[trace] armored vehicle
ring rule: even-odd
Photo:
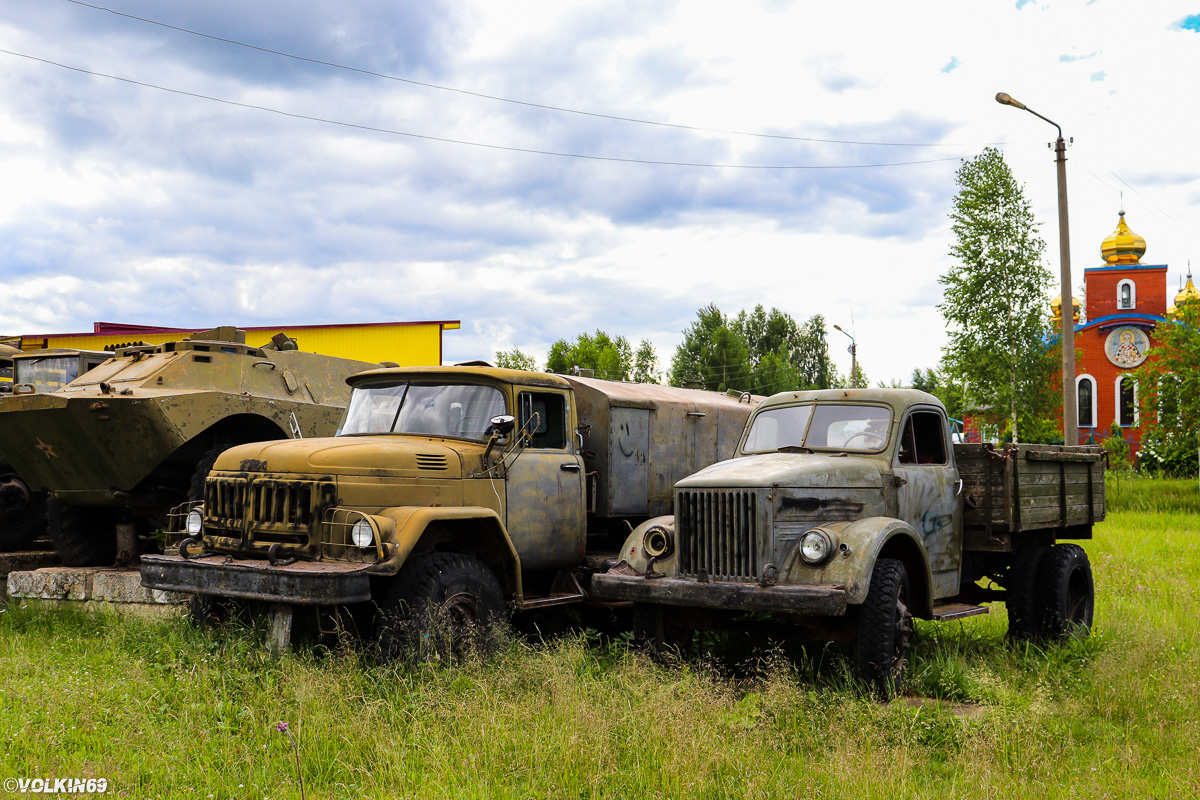
[[[952,444],[945,408],[934,396],[914,390],[876,389],[784,393],[762,402],[748,422],[734,458],[713,465],[675,484],[675,515],[650,521],[625,542],[620,565],[592,579],[597,598],[633,602],[640,633],[664,646],[683,644],[695,628],[728,628],[749,625],[746,612],[762,612],[819,638],[857,642],[857,666],[864,680],[883,696],[903,687],[914,616],[934,620],[956,619],[987,612],[986,602],[1006,600],[1011,635],[1025,637],[1058,637],[1087,633],[1093,618],[1093,579],[1087,555],[1078,545],[1058,540],[1091,538],[1093,523],[1105,519],[1104,457],[1102,448],[1015,444],[1000,450],[980,444]]]
[[[0,375],[7,374],[9,381],[0,385],[0,392],[23,394],[54,391],[112,357],[112,353],[59,348],[25,352],[13,347],[0,346]],[[46,531],[46,492],[31,490],[4,456],[0,455],[0,552],[22,550]]]
[[[589,575],[606,566],[633,525],[670,511],[674,481],[731,454],[755,399],[710,392],[503,369],[465,367],[380,369],[351,377],[352,395],[338,437],[245,445],[221,453],[205,484],[203,503],[190,511],[178,553],[143,558],[142,581],[146,587],[197,593],[201,598],[264,601],[272,605],[278,645],[288,643],[295,606],[315,609],[321,616],[354,604],[382,609],[371,625],[385,659],[423,647],[440,619],[454,632],[471,622],[488,623],[515,611],[584,602]]]
[[[326,435],[334,431],[350,394],[344,380],[350,375],[378,365],[286,349],[257,348],[246,345],[243,331],[220,327],[177,342],[121,349],[112,359],[51,393],[19,393],[0,401],[0,449],[32,489],[47,491],[49,536],[65,565],[110,565],[117,554],[118,536],[126,559],[136,555],[136,538],[163,526],[169,509],[202,492],[204,478],[219,452],[235,444],[270,439]]]

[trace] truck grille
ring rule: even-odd
[[[293,481],[273,479],[258,479],[210,477],[205,486],[205,513],[209,526],[239,533],[249,527],[251,538],[263,541],[285,541],[306,542],[314,521],[319,521],[323,510],[336,503],[336,487],[329,481]]]
[[[681,490],[676,495],[676,527],[680,556],[680,570],[683,575],[696,576],[702,569],[714,580],[756,580],[759,576],[759,528],[756,511],[756,492],[744,490]]]

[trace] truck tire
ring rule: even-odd
[[[875,696],[881,699],[888,699],[903,690],[913,632],[912,616],[909,611],[909,582],[905,567],[899,560],[882,558],[877,561],[873,570],[866,599],[861,608],[857,636],[857,663],[859,675]]]
[[[1083,548],[1075,544],[1066,543],[1053,546],[1042,560],[1038,574],[1037,603],[1041,618],[1040,632],[1047,639],[1083,638],[1089,635],[1094,615],[1094,582],[1089,560]]]
[[[49,537],[60,559],[65,566],[111,566],[116,558],[116,518],[112,509],[72,506],[49,497],[47,503],[47,513]]]
[[[507,623],[504,593],[494,573],[482,562],[471,556],[455,553],[436,553],[420,557],[405,565],[388,590],[375,628],[380,661],[385,663],[401,659],[424,660],[451,660],[470,652],[490,653],[499,644],[499,635]]]
[[[1037,638],[1043,624],[1043,614],[1038,598],[1039,569],[1050,549],[1042,543],[1027,543],[1015,551],[1005,578],[1005,600],[1008,616],[1008,638],[1018,640],[1031,640]]]
[[[0,552],[9,552],[22,550],[46,531],[46,492],[33,492],[15,472],[7,460],[0,458],[0,539]]]
[[[669,613],[662,605],[634,602],[632,612],[633,632],[636,641],[650,648],[657,657],[684,657],[689,654],[695,634],[694,629],[674,623]]]
[[[205,482],[209,474],[212,470],[218,457],[226,450],[235,445],[228,441],[219,441],[212,446],[201,458],[196,465],[189,483],[188,496],[188,501],[203,501]]]

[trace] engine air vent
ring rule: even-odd
[[[416,458],[418,469],[441,471],[448,469],[448,457],[443,454],[417,454]]]

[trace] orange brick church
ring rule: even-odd
[[[1173,304],[1168,308],[1167,264],[1142,264],[1147,242],[1128,227],[1122,210],[1116,230],[1103,241],[1101,251],[1104,264],[1084,269],[1085,322],[1079,324],[1079,300],[1072,298],[1077,353],[1076,390],[1080,443],[1093,443],[1107,437],[1115,423],[1135,453],[1142,439],[1138,405],[1138,385],[1132,371],[1154,356],[1156,326],[1169,318],[1178,305],[1200,299],[1189,272],[1186,287],[1175,296]],[[1061,299],[1057,296],[1052,302],[1056,330],[1061,320]]]

